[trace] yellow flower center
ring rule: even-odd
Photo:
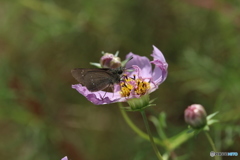
[[[139,95],[141,96],[147,93],[147,92],[150,88],[150,83],[143,80],[144,79],[138,79],[140,78],[135,79],[135,75],[134,78],[132,78],[125,76],[124,81],[123,81],[120,83],[121,89],[120,93],[122,97],[129,97],[131,93],[135,95]]]

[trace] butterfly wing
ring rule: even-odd
[[[111,72],[108,71],[111,70],[107,68],[95,69],[90,69],[80,68],[76,68],[71,71],[72,75],[78,82],[87,87],[88,90],[92,92],[102,90],[112,85],[112,76]]]
[[[88,72],[85,76],[85,81],[84,83],[86,87],[87,87],[89,91],[93,92],[101,90],[103,90],[108,87],[112,85],[113,84],[112,82],[112,78],[111,74],[107,73],[109,72],[105,72],[99,71],[101,72]]]
[[[80,68],[76,68],[71,70],[72,75],[79,83],[83,84],[84,82],[84,77],[86,74],[88,70],[86,69]]]

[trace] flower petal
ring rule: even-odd
[[[151,55],[154,59],[155,60],[160,60],[162,62],[166,62],[166,61],[162,53],[158,48],[153,45],[153,53]]]
[[[154,59],[151,63],[155,65],[155,67],[153,71],[152,79],[156,85],[158,85],[162,83],[166,78],[168,73],[167,71],[168,65],[162,53],[159,49],[154,46],[153,47],[153,53],[151,55]]]
[[[80,84],[75,84],[77,85],[72,85],[72,88],[77,90],[78,92],[84,96],[91,102],[96,105],[100,105],[112,103],[125,101],[120,95],[120,93],[116,91],[116,93],[114,90],[114,93],[110,92],[103,91],[91,92],[84,86],[83,86]]]
[[[150,63],[153,63],[155,66],[154,71],[152,77],[153,82],[157,85],[161,84],[164,80],[165,81],[166,78],[168,73],[167,71],[167,67],[168,67],[167,63],[162,62],[158,60],[155,60]]]
[[[152,74],[152,67],[150,62],[148,58],[144,56],[140,56],[132,53],[130,52],[126,57],[127,59],[131,57],[133,57],[133,59],[131,59],[128,63],[127,61],[126,67],[127,69],[132,68],[132,65],[137,65],[141,70],[141,76],[144,77],[148,77],[150,78]]]
[[[66,156],[61,159],[62,160],[68,160],[67,156]]]

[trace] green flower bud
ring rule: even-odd
[[[155,100],[150,100],[148,93],[147,95],[144,95],[139,98],[136,98],[130,99],[126,102],[129,104],[129,108],[128,106],[127,111],[139,111],[143,110],[148,107],[156,105],[151,103]]]

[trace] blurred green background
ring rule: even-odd
[[[72,0],[68,1],[60,0],[0,0],[0,138],[0,159],[17,160],[58,160],[65,156],[73,160],[157,160],[150,143],[140,138],[127,126],[120,113],[117,104],[94,106],[70,86],[77,83],[70,73],[71,69],[78,67],[90,68],[89,62],[98,62],[102,51],[114,53],[118,50],[122,59],[130,52],[150,57],[153,45],[159,48],[164,54],[169,66],[169,74],[167,79],[151,97],[158,98],[156,102],[157,106],[147,109],[147,114],[157,116],[161,112],[166,112],[168,126],[166,130],[168,136],[172,136],[187,128],[183,115],[185,108],[192,103],[200,103],[205,107],[208,114],[219,111],[217,118],[221,121],[210,129],[210,133],[220,151],[234,151],[240,153],[240,98],[240,73],[239,69],[240,53],[240,0],[205,0],[201,1],[193,0],[151,0],[147,1],[141,0],[132,1],[126,0]],[[209,155],[211,148],[204,134],[200,134],[175,150],[175,155],[183,159],[212,159]],[[146,130],[139,112],[127,113],[135,123],[144,131]],[[154,135],[158,136],[156,130],[151,123],[151,129]],[[237,159],[237,157],[221,157],[225,159]],[[160,147],[161,153],[165,150]]]

